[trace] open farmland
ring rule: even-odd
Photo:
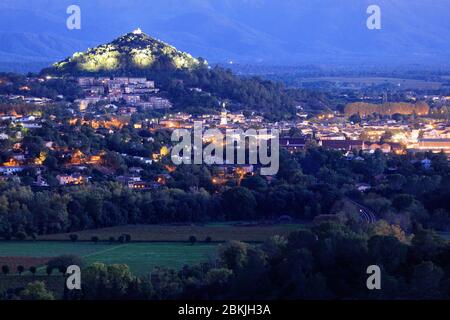
[[[193,265],[210,261],[216,256],[217,249],[217,245],[198,244],[194,245],[179,243],[132,243],[112,247],[108,250],[97,252],[84,257],[87,263],[101,262],[107,264],[127,264],[134,273],[138,275],[143,275],[149,272],[155,267],[166,267],[174,269],[180,269],[186,265]]]
[[[191,245],[187,243],[138,243],[116,244],[96,244],[88,242],[79,242],[77,243],[67,242],[35,241],[33,242],[0,242],[0,260],[9,265],[12,272],[15,272],[13,268],[17,266],[19,261],[34,261],[36,266],[41,266],[45,264],[49,258],[62,255],[78,255],[88,264],[99,262],[107,264],[127,264],[135,274],[140,275],[150,271],[155,267],[166,267],[176,269],[180,269],[185,265],[207,262],[214,258],[217,251],[217,244],[201,244]]]
[[[45,264],[49,258],[69,254],[81,256],[87,264],[97,262],[112,264],[127,264],[135,274],[142,275],[156,267],[165,267],[179,269],[186,265],[190,265],[209,261],[215,258],[217,253],[218,243],[233,240],[237,240],[249,242],[262,242],[275,235],[286,235],[302,227],[298,224],[270,225],[254,225],[250,224],[238,225],[224,223],[198,226],[131,225],[78,232],[78,241],[71,242],[68,234],[61,234],[40,236],[37,241],[11,242],[0,242],[0,260],[11,266],[11,271],[21,264],[41,266]],[[117,240],[122,234],[130,234],[132,242],[122,244],[118,242],[110,243],[109,238],[113,237]],[[198,244],[191,245],[188,241],[190,236],[196,236]],[[94,235],[100,240],[97,244],[91,241]],[[204,242],[207,237],[211,237],[212,243]]]
[[[108,241],[111,236],[117,238],[123,234],[130,234],[132,241],[163,242],[178,241],[187,241],[190,236],[195,236],[198,241],[203,241],[210,236],[213,242],[221,242],[235,240],[250,242],[262,242],[275,235],[281,235],[286,236],[290,233],[302,227],[302,225],[295,224],[257,225],[250,225],[209,224],[204,226],[190,225],[186,226],[160,225],[132,225],[93,230],[89,230],[76,233],[81,241],[90,241],[93,236],[98,236],[101,241]],[[69,240],[69,234],[58,234],[54,235],[47,235],[38,237],[39,240]]]

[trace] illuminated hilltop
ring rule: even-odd
[[[202,59],[195,59],[189,54],[178,50],[174,47],[159,40],[153,38],[144,33],[140,28],[134,31],[126,34],[107,44],[101,45],[95,48],[89,49],[85,52],[77,52],[71,57],[56,63],[50,68],[42,71],[49,74],[85,74],[94,73],[128,74],[134,71],[141,72],[147,70],[176,70],[181,69],[186,70],[190,70],[198,67],[205,63]]]

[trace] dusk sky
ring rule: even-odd
[[[450,21],[447,14],[450,8],[450,0],[376,0],[322,0],[318,1],[304,0],[163,0],[77,0],[1,0],[0,5],[0,62],[17,61],[53,61],[111,40],[138,27],[151,36],[156,37],[196,56],[202,56],[212,62],[263,63],[294,65],[312,63],[326,64],[335,62],[350,63],[417,63],[421,64],[444,63],[450,58]],[[81,8],[81,30],[68,30],[66,26],[67,14],[65,9],[74,3]],[[381,30],[369,30],[366,25],[368,5],[377,4],[381,10]]]

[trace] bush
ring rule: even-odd
[[[72,242],[76,242],[78,239],[79,238],[77,234],[71,234],[69,237]]]
[[[99,237],[97,236],[92,236],[91,239],[92,242],[97,243],[99,242]]]
[[[109,239],[109,241],[111,244],[115,242],[116,241],[115,237],[111,236]]]
[[[119,237],[118,240],[120,243],[124,243],[125,242],[125,238],[123,235]]]
[[[52,273],[53,269],[49,266],[46,267],[46,272],[49,277]]]
[[[222,194],[221,200],[224,209],[227,214],[226,218],[231,221],[234,220],[251,220],[255,218],[256,212],[257,203],[256,199],[254,195],[249,189],[242,187],[236,187],[229,189]]]
[[[211,243],[212,241],[212,239],[209,235],[207,238],[206,236],[205,243]]]
[[[17,270],[20,275],[25,271],[25,267],[21,265],[19,265],[18,267],[17,265]]]
[[[9,266],[5,265],[3,265],[1,269],[2,269],[2,273],[5,275],[9,274],[9,270],[10,272]]]
[[[19,293],[19,297],[23,300],[54,300],[54,297],[52,293],[48,290],[47,289],[45,283],[36,281],[37,282],[30,283]]]
[[[189,239],[189,243],[190,241],[191,245],[193,245],[197,242],[197,238],[194,236],[190,236]]]
[[[127,242],[131,242],[131,235],[129,234],[124,234],[125,238],[126,243]]]
[[[16,235],[16,238],[21,241],[25,240],[27,238],[27,234],[26,233],[21,231],[22,232],[18,232]]]
[[[82,259],[78,256],[74,255],[61,255],[63,256],[56,257],[49,260],[47,266],[49,268],[52,270],[56,269],[60,271],[61,273],[65,273],[68,267],[72,265],[76,265],[80,267],[82,267],[83,263]]]
[[[399,194],[395,196],[394,197],[392,203],[393,206],[398,210],[404,210],[411,206],[412,205],[414,201],[414,197],[412,195],[406,194]]]
[[[36,274],[37,270],[38,269],[34,266],[30,266],[29,269],[30,273],[34,275]]]

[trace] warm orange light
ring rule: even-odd
[[[172,173],[176,171],[176,166],[174,166],[166,165],[165,168],[169,173]]]
[[[164,185],[167,183],[166,179],[163,177],[158,177],[157,179],[157,183]]]
[[[169,155],[170,151],[169,150],[166,146],[163,146],[160,151],[161,157],[165,157],[165,156]]]
[[[4,161],[3,166],[8,167],[13,167],[18,166],[20,165],[19,161],[18,161],[15,159],[12,158],[7,161],[9,162],[5,162]]]
[[[34,164],[38,165],[42,165],[46,159],[47,155],[45,152],[40,152],[39,158],[38,156],[34,161]]]

